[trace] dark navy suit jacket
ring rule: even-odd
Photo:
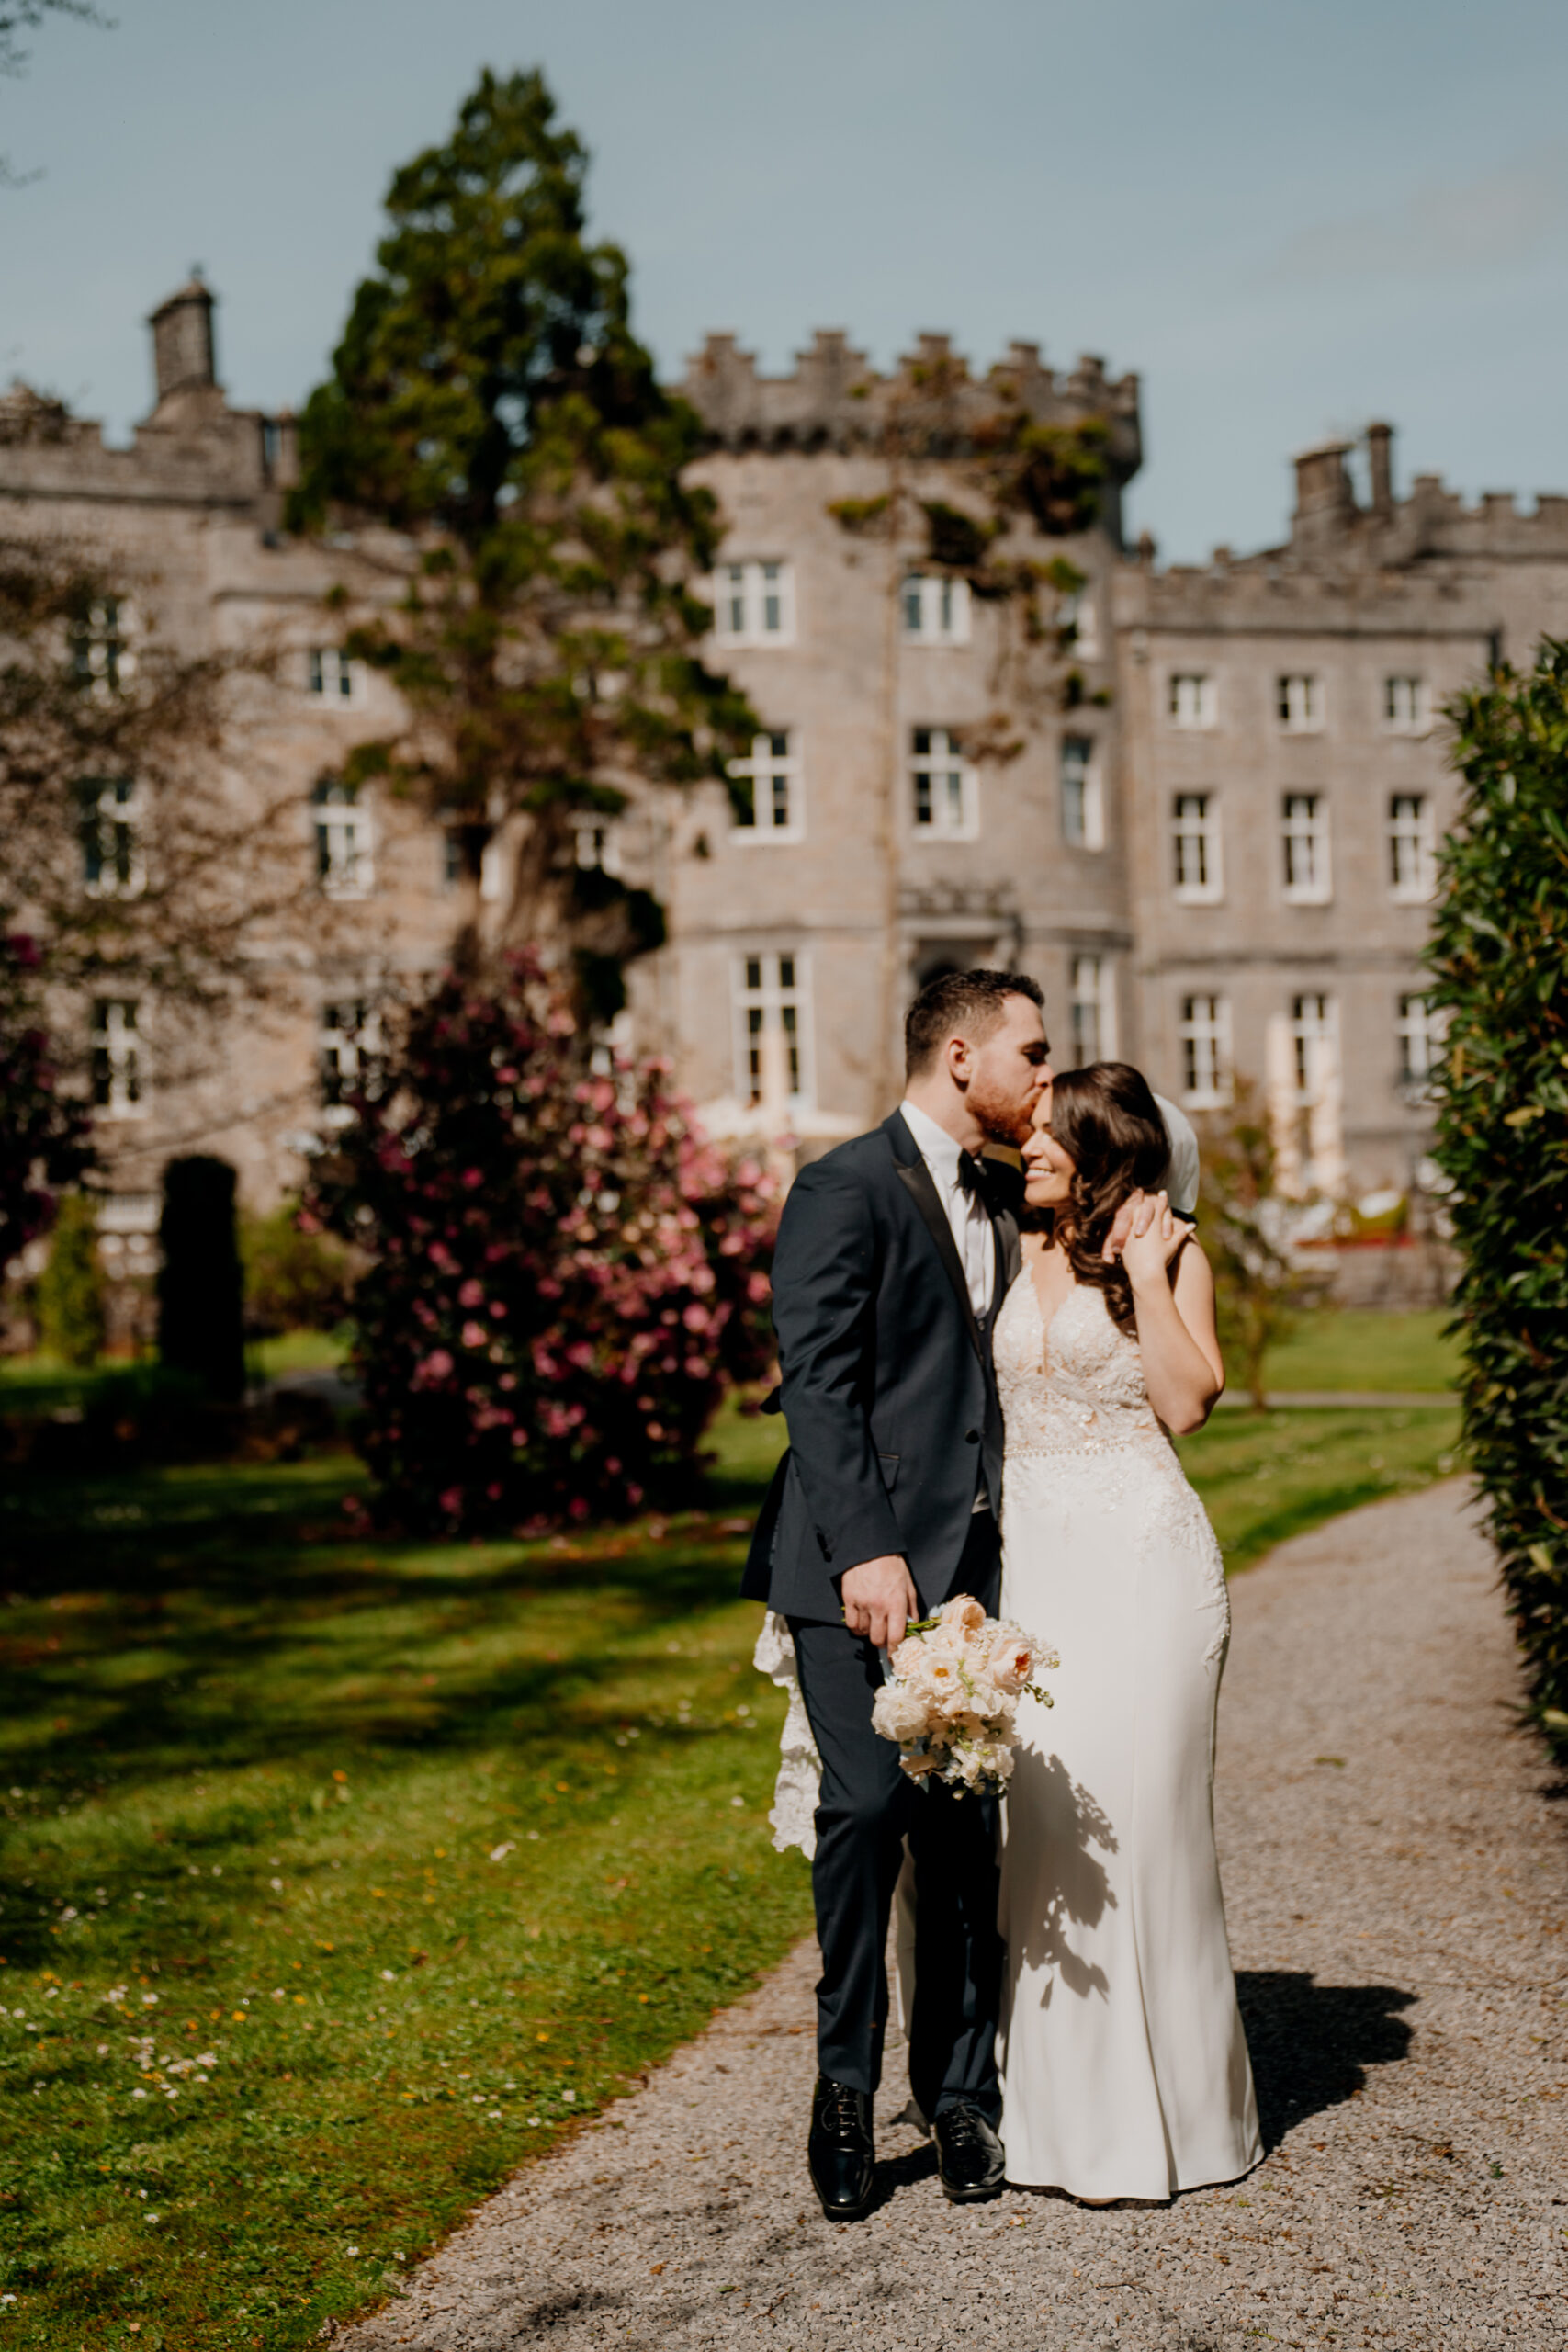
[[[997,1254],[991,1310],[983,1323],[976,1317],[945,1209],[908,1127],[897,1112],[878,1129],[841,1146],[801,1170],[786,1199],[773,1264],[773,1317],[783,1373],[779,1399],[791,1438],[754,1535],[741,1590],[790,1616],[836,1623],[842,1613],[837,1579],[861,1561],[902,1553],[927,1611],[947,1599],[960,1563],[982,1475],[993,1509],[1001,1507],[1003,1430],[991,1360],[990,1326],[1021,1260],[1015,1215],[998,1196],[1007,1173],[986,1175]]]

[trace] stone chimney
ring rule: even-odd
[[[1386,520],[1392,516],[1393,506],[1392,463],[1393,427],[1385,422],[1375,422],[1368,424],[1366,431],[1371,492],[1371,512],[1377,518]]]
[[[1353,486],[1345,463],[1348,444],[1337,441],[1317,446],[1295,458],[1297,492],[1295,511],[1292,519],[1292,539],[1316,541],[1337,536],[1357,513]]]
[[[190,280],[151,313],[157,401],[160,405],[176,392],[217,387],[212,313],[215,299],[197,270],[193,271]]]

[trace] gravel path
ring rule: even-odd
[[[1365,1510],[1287,1544],[1234,1588],[1235,1631],[1222,1706],[1218,1818],[1232,1938],[1259,2087],[1269,2157],[1240,2188],[1194,2192],[1168,2206],[1091,2210],[1027,2192],[959,2211],[942,2200],[928,2144],[908,2127],[882,2128],[884,2199],[863,2225],[832,2229],[818,2216],[800,2147],[812,2075],[810,1948],[557,2156],[517,2177],[374,2319],[339,2340],[355,2352],[560,2347],[855,2346],[863,2352],[1083,2352],[1111,2346],[1205,2352],[1263,2342],[1386,2347],[1558,2346],[1568,2310],[1568,1818],[1534,1744],[1511,1727],[1517,1669],[1487,1553],[1468,1520],[1465,1489],[1455,1483]],[[904,2097],[895,2060],[880,2109],[890,2116]]]

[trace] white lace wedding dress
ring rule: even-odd
[[[1001,2044],[1008,2178],[1089,2199],[1167,2199],[1177,2190],[1237,2178],[1261,2158],[1252,2077],[1235,1992],[1213,1831],[1212,1784],[1215,1710],[1230,1623],[1218,1542],[1148,1401],[1137,1342],[1115,1326],[1099,1289],[1077,1286],[1046,1325],[1027,1268],[1010,1291],[995,1331],[995,1364],[1006,1426],[1002,1610],[1060,1651],[1050,1711],[1026,1699],[1006,1815],[1000,1920],[1008,1949]]]

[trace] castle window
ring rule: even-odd
[[[1337,1054],[1337,1017],[1332,1001],[1322,992],[1294,995],[1291,1001],[1291,1030],[1295,1094],[1299,1104],[1314,1104],[1323,1100]]]
[[[718,643],[732,646],[782,645],[795,641],[795,602],[793,565],[778,560],[750,560],[720,565],[716,575],[715,631]]]
[[[1111,959],[1099,955],[1075,956],[1071,965],[1070,1025],[1075,1065],[1080,1068],[1093,1062],[1112,1057],[1116,1050],[1114,986]]]
[[[1217,903],[1223,897],[1222,842],[1216,796],[1207,792],[1176,794],[1173,803],[1174,887],[1177,899],[1184,903]]]
[[[1417,1102],[1428,1099],[1433,1072],[1442,1051],[1445,1024],[1444,1017],[1424,994],[1411,993],[1398,996],[1396,1027],[1399,1088]]]
[[[908,574],[899,594],[903,633],[906,642],[916,644],[963,645],[970,640],[970,592],[967,581],[945,575]]]
[[[1290,732],[1316,732],[1323,723],[1322,681],[1315,675],[1304,673],[1280,675],[1277,684],[1277,710],[1280,726]]]
[[[1069,735],[1063,740],[1061,750],[1061,825],[1063,841],[1068,845],[1097,851],[1104,846],[1102,796],[1094,739]]]
[[[737,1093],[748,1108],[787,1109],[808,1100],[807,1035],[808,1005],[803,960],[794,955],[759,953],[739,959],[734,968],[733,997]]]
[[[310,695],[332,703],[345,704],[355,700],[359,681],[359,665],[335,648],[310,648],[307,654],[307,687]]]
[[[346,899],[367,896],[373,883],[369,812],[359,804],[359,787],[334,776],[321,777],[311,794],[318,883],[329,896]]]
[[[622,848],[619,825],[612,819],[604,815],[581,815],[573,819],[576,865],[582,871],[599,871],[613,876],[619,876],[622,866]]]
[[[448,892],[457,889],[464,881],[466,867],[465,827],[450,820],[442,826],[440,842],[442,890]],[[506,858],[501,836],[492,830],[484,842],[479,859],[479,897],[486,901],[498,901],[504,894],[506,883]],[[576,863],[582,864],[581,847],[579,840]]]
[[[1402,903],[1420,903],[1430,899],[1435,888],[1436,871],[1431,801],[1425,794],[1397,794],[1390,797],[1388,825],[1390,897]]]
[[[94,1107],[115,1118],[141,1116],[145,1110],[139,1001],[131,999],[97,1000],[94,1004],[90,1036],[92,1100]]]
[[[363,1000],[330,1001],[321,1008],[318,1046],[321,1101],[329,1125],[343,1125],[352,1115],[347,1099],[357,1091],[373,1090],[379,1066],[380,1035],[378,1019]]]
[[[1287,794],[1283,798],[1281,832],[1285,899],[1292,904],[1324,904],[1332,896],[1326,800],[1322,794]]]
[[[1190,1109],[1219,1108],[1229,1097],[1230,1012],[1228,1000],[1220,994],[1203,993],[1182,997],[1179,1028],[1182,1077],[1182,1100]]]
[[[1097,660],[1101,650],[1099,639],[1097,605],[1091,592],[1085,588],[1063,596],[1057,609],[1057,627],[1065,632],[1071,632],[1071,642],[1075,650],[1085,659]]]
[[[729,763],[733,833],[741,842],[799,840],[803,830],[799,763],[790,731],[761,733],[753,738],[750,755]]]
[[[79,829],[85,888],[93,896],[136,896],[146,885],[139,836],[140,802],[134,779],[120,777],[110,779],[85,779],[78,785]]]
[[[1216,724],[1217,699],[1214,677],[1208,673],[1177,673],[1171,674],[1168,684],[1168,715],[1175,727],[1187,729],[1206,729]]]
[[[1427,706],[1426,682],[1418,676],[1391,676],[1385,677],[1383,715],[1386,726],[1393,731],[1417,734],[1425,731],[1427,724]]]
[[[960,739],[951,730],[941,729],[912,729],[910,772],[913,829],[920,838],[950,840],[975,839],[979,831],[977,778],[972,766],[963,757]]]
[[[101,697],[117,694],[129,683],[135,671],[134,656],[129,645],[129,609],[122,600],[107,598],[93,602],[84,617],[73,627],[69,637],[73,676]]]

